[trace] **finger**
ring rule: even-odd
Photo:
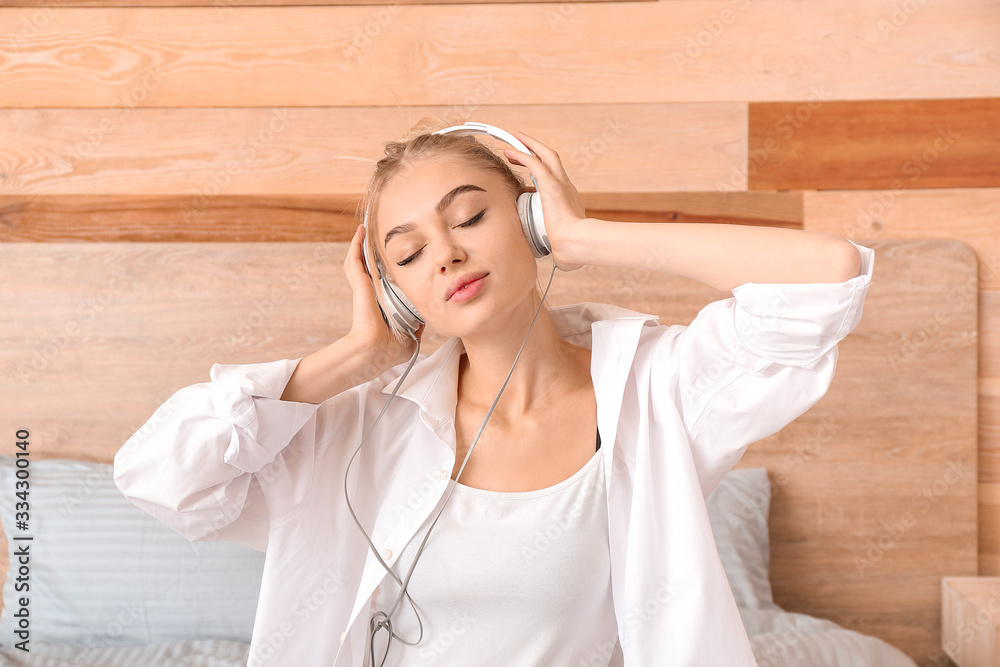
[[[345,260],[344,262],[345,268],[348,264],[351,256],[351,251],[356,240],[359,232],[360,226],[355,231],[350,240],[350,244],[348,251],[345,256]]]
[[[348,253],[347,261],[350,264],[349,271],[356,275],[361,282],[370,282],[370,278],[364,265],[364,237],[365,231],[363,227],[359,226],[355,233],[355,235]]]
[[[548,166],[553,173],[565,175],[561,160],[557,152],[540,141],[520,131],[516,131],[515,134],[520,140]]]
[[[356,264],[360,265],[358,269],[361,273],[367,274],[364,263],[365,241],[366,230],[363,226],[359,226],[355,236],[355,242],[352,247],[353,260]]]
[[[539,173],[544,172],[547,176],[552,173],[546,164],[539,158],[522,152],[512,148],[504,149],[504,154],[511,162],[528,168],[531,173],[535,175],[537,179]]]
[[[564,181],[567,177],[560,163],[555,162],[555,169],[550,168],[550,163],[548,164],[538,156],[533,156],[514,149],[505,149],[505,155],[513,162],[527,167],[531,173],[537,177],[540,172],[544,172],[546,176],[550,175],[554,178]]]
[[[527,161],[537,159],[536,157],[511,147],[502,149],[504,154],[511,161],[521,165],[527,166]]]
[[[346,254],[343,266],[346,273],[350,276],[352,265],[354,261],[355,249],[358,245],[358,240],[361,228],[360,225],[355,231],[350,244],[348,251]]]

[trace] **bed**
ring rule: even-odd
[[[0,517],[6,541],[0,635],[0,665],[60,667],[64,665],[245,665],[264,554],[234,544],[187,541],[120,497],[110,476],[114,453],[176,389],[206,380],[212,363],[246,363],[304,356],[348,332],[352,297],[341,267],[347,243],[9,243],[0,272],[3,344],[0,348]],[[874,278],[859,327],[841,343],[837,374],[825,398],[780,432],[753,445],[708,500],[713,530],[759,665],[877,665],[885,667],[950,664],[940,647],[941,577],[977,575],[977,261],[972,249],[956,240],[854,240],[877,251]],[[659,315],[661,323],[688,323],[706,303],[731,296],[690,280],[655,271],[588,267],[572,273],[557,272],[548,299],[551,305],[600,300]],[[18,439],[27,443],[29,522],[24,530],[15,524]],[[23,606],[15,588],[21,568],[26,566],[31,600]],[[436,349],[444,338],[430,329],[423,336],[422,353]],[[26,623],[30,654],[16,648],[18,626]],[[25,566],[17,552],[28,544],[31,556]]]

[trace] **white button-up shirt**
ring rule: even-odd
[[[562,339],[590,349],[607,500],[612,589],[619,636],[626,667],[748,667],[757,665],[714,542],[704,499],[752,443],[773,434],[811,407],[826,393],[836,368],[839,341],[857,327],[872,275],[875,251],[855,244],[862,256],[862,274],[841,283],[767,284],[745,283],[732,290],[733,297],[707,304],[689,325],[660,325],[656,316],[606,304],[582,303],[548,310]],[[180,389],[116,452],[113,475],[119,488],[132,502],[191,540],[225,540],[267,551],[248,665],[359,667],[362,663],[371,596],[386,574],[358,530],[345,502],[344,477],[348,462],[408,364],[399,365],[318,405],[279,400],[300,359],[241,365],[213,364],[209,381]],[[451,338],[433,353],[421,355],[352,465],[348,482],[352,508],[390,567],[445,492],[456,460],[454,423],[461,339]],[[483,658],[494,665],[505,661],[482,646]]]

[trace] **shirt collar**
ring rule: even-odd
[[[449,339],[428,356],[415,362],[397,395],[417,403],[420,407],[421,418],[433,431],[453,421],[457,402],[457,382],[460,357],[464,350],[464,346],[460,338],[454,337]],[[593,348],[592,324],[607,321],[610,327],[638,320],[656,325],[658,316],[629,309],[616,305],[591,302],[576,303],[547,309],[557,332],[566,341],[601,354],[605,350]],[[399,382],[398,377],[381,389],[381,393],[390,394]],[[614,337],[598,337],[599,341]]]

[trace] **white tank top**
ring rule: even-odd
[[[384,667],[409,667],[413,665],[564,665],[574,667],[620,667],[623,663],[612,597],[606,498],[603,479],[603,456],[599,449],[587,463],[570,478],[547,488],[525,492],[496,492],[469,487],[450,479],[449,488],[455,487],[420,556],[406,590],[419,612],[424,636],[415,647],[393,638]],[[392,616],[392,632],[413,643],[421,634],[411,603],[404,595]],[[430,524],[439,510],[438,504],[391,567],[402,581]],[[401,586],[387,574],[374,594],[371,611],[389,612]],[[389,638],[384,628],[375,637],[375,667],[379,666]]]

